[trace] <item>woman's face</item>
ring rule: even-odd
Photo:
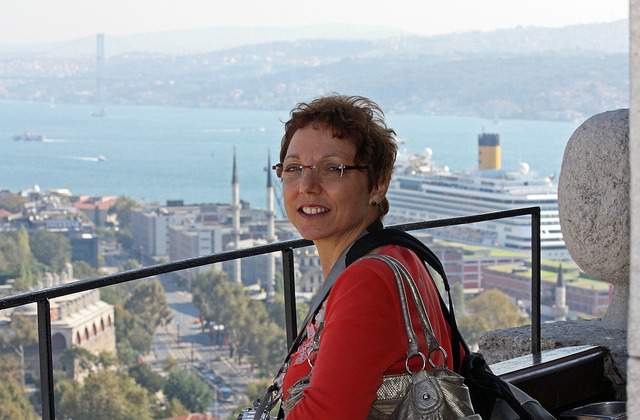
[[[372,201],[380,201],[378,188],[369,189],[366,170],[344,170],[342,178],[332,179],[321,179],[317,171],[305,167],[299,179],[283,181],[283,193],[286,211],[289,219],[304,238],[329,245],[342,248],[354,240],[377,216],[377,207],[370,205]],[[355,165],[356,147],[347,139],[334,138],[331,129],[321,124],[311,124],[295,132],[291,140],[283,163],[285,168],[291,164],[314,165],[336,164]]]

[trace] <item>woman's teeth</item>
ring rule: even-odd
[[[318,207],[302,207],[302,212],[305,214],[309,215],[313,215],[327,212],[328,210],[329,209]]]

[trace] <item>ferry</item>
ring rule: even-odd
[[[21,134],[17,134],[13,136],[13,140],[16,141],[42,142],[45,140],[45,136],[41,134],[25,131],[25,132]]]
[[[557,186],[551,177],[540,177],[531,171],[528,164],[522,162],[514,172],[501,169],[499,134],[483,133],[478,136],[479,150],[479,164],[477,169],[468,171],[454,171],[433,161],[431,149],[426,149],[423,153],[399,157],[387,196],[390,203],[389,219],[395,223],[456,217],[526,207],[537,206],[541,207],[541,250],[542,258],[565,260],[570,258],[560,228],[557,194]],[[531,237],[530,216],[519,217],[456,227],[432,229],[434,235],[465,242],[502,247],[526,252],[531,250]]]

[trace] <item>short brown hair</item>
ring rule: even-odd
[[[356,147],[355,165],[367,165],[368,169],[369,190],[375,186],[390,180],[397,153],[396,135],[395,131],[387,126],[384,120],[384,114],[380,107],[372,100],[361,96],[331,95],[317,98],[308,103],[299,103],[290,113],[291,117],[285,124],[285,133],[282,139],[280,153],[280,162],[284,160],[291,140],[296,131],[314,123],[323,124],[332,129],[334,137],[351,141]],[[386,196],[378,205],[380,216],[385,215],[390,208]]]

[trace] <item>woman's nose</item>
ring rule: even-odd
[[[320,182],[318,172],[315,168],[305,168],[302,173],[299,184],[300,188],[302,192],[308,192],[315,191],[319,190],[320,186]]]

